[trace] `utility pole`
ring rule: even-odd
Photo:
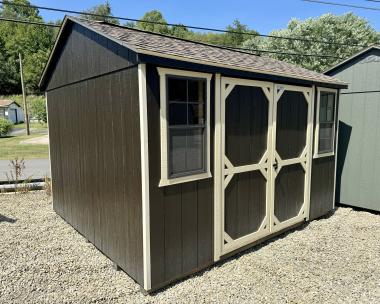
[[[22,58],[21,53],[19,53],[20,71],[21,82],[23,98],[24,109],[24,113],[26,126],[26,134],[29,135],[30,135],[29,118],[27,105],[26,100],[26,96],[24,82],[23,73]]]

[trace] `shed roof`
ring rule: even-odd
[[[0,99],[0,107],[6,107],[12,104],[13,103],[17,104],[19,106],[18,103],[17,103],[13,100],[7,99]]]
[[[254,55],[247,52],[233,50],[226,48],[187,40],[120,26],[100,21],[94,21],[66,16],[61,28],[60,34],[69,21],[79,24],[89,29],[130,49],[138,54],[143,54],[172,59],[231,69],[285,77],[341,86],[346,86],[346,83],[335,78],[291,64],[267,57]],[[57,44],[56,43],[43,74],[40,83],[41,87],[45,81],[46,74],[50,61],[54,55]],[[57,41],[61,38],[59,34]]]
[[[372,45],[362,50],[345,60],[344,60],[337,64],[331,67],[324,72],[325,74],[329,74],[329,73],[346,64],[350,62],[358,57],[367,53],[370,51],[375,50],[380,50],[380,45]]]

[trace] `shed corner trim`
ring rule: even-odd
[[[141,170],[142,204],[143,246],[143,267],[144,289],[148,291],[151,289],[151,263],[150,240],[150,217],[149,194],[149,174],[148,141],[148,131],[147,108],[147,98],[146,75],[146,64],[140,63],[138,66],[139,99],[140,133],[141,155]]]

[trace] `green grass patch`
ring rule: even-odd
[[[48,145],[38,144],[20,144],[21,141],[33,138],[39,137],[42,135],[32,135],[28,136],[12,136],[0,138],[0,159],[8,159],[6,160],[14,159],[15,157],[27,159],[38,158],[48,158]]]
[[[45,123],[30,123],[30,129],[43,130],[47,130],[47,124]],[[20,123],[22,124],[13,125],[12,128],[13,129],[17,130],[18,129],[26,129],[26,124],[24,123]]]

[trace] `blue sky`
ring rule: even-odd
[[[195,0],[188,1],[173,0],[110,0],[114,15],[133,18],[140,18],[146,11],[157,9],[161,11],[168,22],[218,28],[224,28],[236,18],[251,28],[259,31],[264,34],[276,29],[284,28],[291,18],[305,19],[309,17],[316,17],[326,13],[342,14],[351,11],[360,16],[366,18],[375,29],[380,31],[380,11],[374,11],[337,7],[303,2],[299,0]],[[47,6],[80,11],[104,2],[101,0],[67,0],[63,1],[51,0],[31,0],[31,3],[40,6]],[[362,0],[333,0],[336,2],[359,5],[376,7],[380,7],[380,3],[373,3]],[[63,17],[62,13],[49,12],[41,10],[41,13],[45,20],[55,20]]]

